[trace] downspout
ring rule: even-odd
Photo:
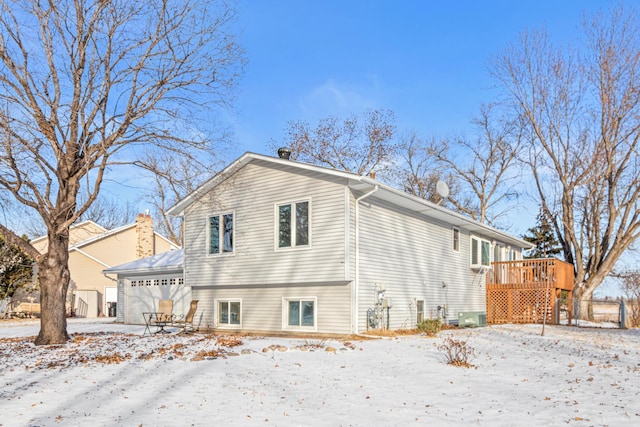
[[[360,218],[359,205],[361,201],[377,192],[379,190],[379,186],[375,185],[373,189],[370,191],[357,198],[355,202],[355,283],[354,320],[353,324],[354,328],[353,333],[357,334],[358,332],[359,304],[358,305],[359,298],[360,276],[360,253],[359,249],[360,243]]]

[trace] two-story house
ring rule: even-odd
[[[363,332],[371,328],[411,328],[422,319],[439,317],[446,321],[456,320],[459,311],[486,311],[485,275],[493,260],[520,259],[523,248],[530,247],[529,243],[435,204],[394,189],[371,178],[281,158],[246,153],[172,208],[168,213],[184,217],[184,282],[191,290],[192,298],[198,300],[201,317],[206,325],[219,329],[250,331],[309,332],[346,334]]]

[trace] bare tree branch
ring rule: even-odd
[[[636,11],[617,6],[607,12],[584,18],[584,44],[563,49],[553,47],[549,37],[544,31],[524,33],[518,43],[507,48],[494,62],[493,75],[507,90],[513,110],[525,123],[533,138],[529,146],[529,160],[543,208],[550,213],[566,258],[575,266],[575,291],[578,297],[588,298],[613,268],[620,257],[640,235],[640,207],[637,200],[640,195],[640,157],[638,151],[640,136],[640,37]]]
[[[235,12],[226,1],[188,0],[177,2],[166,0],[133,1],[129,0],[63,0],[55,2],[27,1],[0,1],[0,187],[10,192],[15,200],[38,214],[46,227],[50,251],[38,260],[42,294],[41,332],[35,342],[42,344],[63,342],[67,339],[64,303],[69,280],[67,251],[70,226],[86,213],[98,197],[105,176],[112,165],[135,162],[142,150],[168,151],[178,156],[197,158],[199,152],[209,152],[212,147],[210,119],[217,107],[226,106],[233,98],[232,90],[244,63],[243,52],[227,30]]]
[[[494,117],[494,110],[492,106],[483,106],[480,115],[473,122],[479,131],[477,138],[473,140],[466,139],[433,141],[427,147],[428,153],[436,159],[449,176],[455,177],[458,191],[452,192],[448,200],[457,211],[465,214],[482,223],[495,224],[496,220],[506,215],[510,208],[499,210],[501,205],[518,197],[515,187],[519,180],[519,175],[514,167],[521,148],[522,140],[521,128],[512,122],[499,120]]]
[[[392,141],[396,128],[394,121],[394,114],[387,110],[368,110],[360,118],[353,116],[344,119],[332,116],[320,120],[316,128],[311,128],[309,124],[301,121],[288,122],[288,134],[282,143],[272,142],[272,149],[283,144],[292,150],[291,158],[328,167],[347,171],[360,175],[367,175],[373,173],[379,173],[383,174],[388,171],[397,147]]]

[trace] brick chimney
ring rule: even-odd
[[[153,221],[152,217],[148,214],[139,213],[136,219],[136,233],[137,237],[136,254],[137,259],[144,258],[155,254],[155,243]]]

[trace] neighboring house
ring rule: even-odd
[[[168,211],[184,218],[184,279],[198,305],[205,324],[220,330],[279,332],[360,333],[372,328],[412,328],[422,319],[441,317],[446,322],[455,322],[460,311],[486,311],[485,275],[493,260],[521,259],[522,248],[530,248],[529,243],[432,203],[394,189],[370,178],[280,158],[247,153]],[[132,288],[133,284],[124,279],[123,286]]]
[[[117,321],[129,324],[144,324],[143,312],[157,312],[159,299],[173,299],[173,314],[177,316],[185,315],[189,309],[191,298],[191,289],[184,284],[183,276],[184,258],[184,250],[174,250],[109,268],[103,271],[107,275],[117,275],[118,290]]]
[[[91,221],[86,221],[70,227],[69,265],[71,281],[68,293],[73,294],[72,307],[78,317],[96,317],[110,314],[108,308],[117,302],[117,287],[115,278],[106,276],[102,272],[105,268],[175,249],[180,248],[153,230],[153,220],[149,214],[139,214],[134,223],[108,230]],[[46,253],[48,246],[47,236],[43,236],[32,241],[33,246],[41,253]]]

